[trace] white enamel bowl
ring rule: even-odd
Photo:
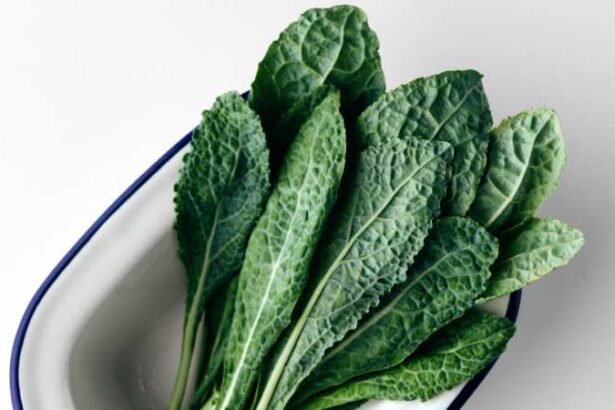
[[[184,278],[181,265],[177,258],[175,240],[172,228],[173,218],[172,189],[190,136],[185,136],[123,193],[71,249],[37,291],[24,315],[15,340],[11,365],[11,388],[14,410],[62,409],[67,410],[127,410],[164,409],[172,385],[179,351],[184,299]],[[403,410],[460,408],[484,377],[484,373],[472,381],[425,403],[375,402],[365,405],[372,409]],[[514,320],[519,306],[520,296],[520,292],[509,299],[497,301],[492,308]]]

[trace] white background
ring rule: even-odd
[[[12,338],[26,303],[52,267],[109,203],[167,148],[198,122],[201,110],[209,106],[216,95],[228,90],[247,90],[267,46],[284,27],[308,7],[334,4],[320,1],[164,1],[4,0],[0,6],[0,367],[0,408],[9,408],[8,367]],[[568,159],[558,190],[540,213],[561,218],[585,231],[587,246],[572,264],[525,291],[517,334],[510,348],[466,408],[471,409],[609,409],[615,375],[615,238],[615,46],[615,8],[610,1],[403,1],[357,1],[367,12],[380,38],[383,63],[389,88],[416,77],[454,68],[475,68],[485,74],[484,81],[496,123],[503,117],[533,106],[548,105],[559,111],[566,139]]]

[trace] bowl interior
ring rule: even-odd
[[[174,371],[179,355],[180,338],[185,294],[182,268],[177,260],[173,233],[169,231],[164,234],[133,268],[128,270],[123,280],[111,294],[100,305],[85,325],[72,350],[69,363],[69,380],[71,393],[76,409],[90,409],[93,402],[102,409],[160,409],[165,408],[173,382]]]

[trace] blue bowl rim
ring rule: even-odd
[[[74,258],[111,216],[161,168],[184,147],[189,143],[193,132],[191,131],[176,143],[155,162],[126,189],[94,222],[70,249],[54,268],[39,287],[30,301],[20,321],[12,347],[10,366],[10,387],[13,410],[23,410],[19,381],[19,371],[20,357],[29,324],[39,304],[49,289]],[[460,410],[476,390],[495,364],[496,360],[467,383],[448,408],[448,410]],[[513,322],[516,322],[520,307],[522,291],[518,290],[511,295],[507,306],[506,317]]]

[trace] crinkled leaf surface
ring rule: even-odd
[[[541,219],[533,218],[518,231],[517,236],[503,243],[500,255],[492,268],[492,276],[487,289],[478,302],[480,303],[509,294],[538,280],[557,268],[567,264],[582,247],[584,243],[583,234],[578,230],[560,221],[553,219]]]
[[[431,77],[418,79],[394,89],[381,97],[363,112],[357,121],[356,132],[357,145],[365,147],[396,138],[404,139],[415,138],[449,142],[454,148],[455,154],[452,169],[452,176],[446,200],[443,205],[443,214],[454,215],[465,215],[474,199],[486,162],[488,145],[488,133],[492,125],[492,121],[487,99],[482,86],[481,75],[474,70],[445,72]]]
[[[349,180],[351,188],[348,195],[342,198],[332,219],[333,225],[327,233],[312,274],[313,281],[289,334],[281,340],[257,407],[261,409],[280,409],[284,407],[300,383],[318,363],[326,350],[356,326],[358,321],[368,310],[376,305],[381,297],[396,284],[404,280],[407,267],[421,247],[435,217],[439,212],[439,203],[444,194],[449,173],[448,166],[452,157],[450,144],[439,142],[393,140],[367,149],[359,156],[357,166]]]
[[[317,106],[321,104],[324,99],[332,93],[336,93],[336,88],[330,85],[326,84],[316,88],[312,91],[295,102],[288,110],[283,113],[278,121],[274,125],[269,136],[275,145],[284,145],[289,146],[293,139],[297,134],[300,128]]]
[[[337,92],[335,87],[326,84],[318,87],[308,94],[296,101],[290,109],[283,113],[279,120],[273,126],[268,136],[270,143],[272,168],[276,171],[284,155],[301,127],[319,104],[328,96],[332,93]]]
[[[278,181],[263,213],[250,237],[244,262],[239,277],[239,285],[231,332],[224,362],[224,374],[218,409],[241,409],[249,395],[263,359],[284,328],[288,325],[293,308],[305,284],[309,263],[329,211],[335,200],[345,161],[345,134],[343,120],[339,111],[339,95],[334,93],[327,97],[315,110],[299,131],[283,163]]]
[[[437,330],[462,315],[464,311],[473,306],[475,300],[485,289],[490,274],[489,267],[497,257],[497,240],[476,222],[468,218],[448,217],[436,222],[422,249],[408,273],[408,279],[397,287],[356,329],[326,354],[319,366],[305,381],[293,400],[300,401],[316,392],[341,384],[354,377],[373,371],[386,369],[402,362],[423,342]]]
[[[469,215],[493,232],[514,226],[533,216],[535,212],[556,187],[561,170],[565,161],[564,143],[558,118],[553,110],[546,108],[541,108],[524,112],[506,119],[492,131],[489,151],[488,166],[471,209]]]
[[[373,373],[323,393],[297,407],[303,410],[317,410],[330,408],[359,400],[371,399],[390,400],[427,400],[440,393],[448,390],[472,377],[498,357],[505,349],[508,342],[514,333],[515,326],[507,319],[474,310],[470,310],[461,318],[450,324],[427,341],[417,354],[412,356],[405,362],[387,370]]]
[[[268,191],[268,155],[265,138],[258,118],[238,94],[233,92],[219,97],[210,111],[204,111],[202,122],[194,132],[191,143],[192,150],[185,157],[179,180],[175,187],[176,229],[179,245],[180,256],[185,266],[188,279],[188,305],[192,304],[193,298],[200,287],[204,297],[240,269],[248,236],[262,210]],[[203,278],[205,283],[199,286]]]
[[[203,113],[202,122],[194,132],[191,143],[191,151],[185,156],[178,183],[175,187],[176,230],[180,257],[185,266],[188,283],[186,315],[179,370],[171,408],[180,406],[187,378],[198,326],[206,299],[218,286],[239,270],[243,257],[249,234],[262,210],[269,187],[268,154],[265,137],[258,118],[239,95],[233,92],[219,97],[211,109]]]
[[[261,117],[266,131],[289,109],[300,99],[324,83],[335,85],[341,92],[343,111],[353,118],[385,92],[384,76],[382,71],[378,49],[379,43],[375,33],[369,27],[366,16],[362,10],[353,6],[342,5],[329,8],[311,9],[304,13],[299,20],[289,25],[276,41],[271,44],[259,66],[249,97],[250,104]]]

